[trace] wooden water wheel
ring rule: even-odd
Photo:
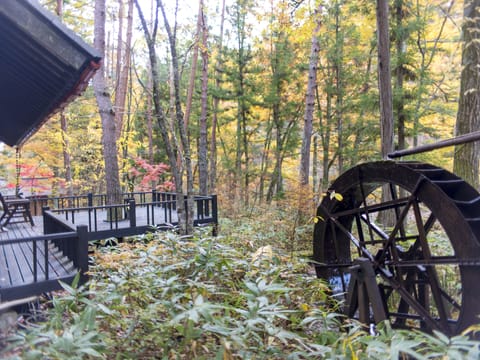
[[[443,169],[426,163],[382,161],[363,164],[348,170],[333,183],[329,191],[340,194],[344,197],[341,201],[334,196],[325,196],[317,211],[318,221],[315,226],[313,249],[317,275],[329,282],[345,313],[366,323],[375,323],[388,318],[395,327],[416,328],[427,331],[437,330],[449,335],[457,334],[473,324],[479,323],[480,303],[480,194],[462,179]]]

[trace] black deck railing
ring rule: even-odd
[[[62,288],[58,280],[70,283],[77,273],[81,273],[81,283],[87,279],[88,265],[88,241],[113,237],[118,238],[146,233],[153,228],[171,228],[178,224],[176,194],[152,191],[147,193],[129,193],[123,194],[124,203],[115,205],[105,205],[106,196],[89,194],[84,196],[42,197],[31,197],[32,212],[38,216],[38,208],[42,207],[44,235],[1,241],[0,246],[0,302],[24,298]],[[217,207],[217,196],[194,196],[195,206],[193,220],[195,226],[212,224],[214,235],[218,224]]]
[[[41,216],[43,207],[48,207],[52,209],[62,209],[81,208],[97,206],[107,206],[107,194],[100,194],[86,193],[88,194],[70,196],[66,195],[57,196],[35,195],[29,196],[31,203],[31,211],[34,216]],[[150,192],[130,192],[122,193],[122,199],[134,199],[138,203],[142,203],[154,201],[159,196],[157,191],[153,190]]]
[[[83,282],[86,278],[85,274],[88,270],[88,241],[86,227],[79,227],[73,232],[70,228],[58,227],[56,229],[52,228],[53,233],[33,237],[4,240],[0,243],[0,249],[2,261],[0,265],[0,272],[2,276],[0,288],[0,302],[8,301],[38,295],[43,293],[61,289],[60,280],[70,284],[79,271]],[[53,215],[47,213],[47,217]]]
[[[44,230],[44,234],[75,234],[75,238],[70,241],[58,240],[56,237],[51,239],[56,246],[69,260],[73,262],[74,266],[81,271],[82,275],[88,270],[88,228],[84,225],[73,227],[67,222],[58,217],[52,212],[46,209],[43,213]]]
[[[174,193],[151,191],[153,192],[133,192],[122,194],[123,204],[105,205],[106,195],[95,195],[91,194],[73,197],[69,196],[46,198],[31,198],[34,203],[33,208],[37,208],[41,204],[53,214],[70,224],[83,224],[87,226],[89,240],[105,239],[111,237],[122,237],[141,234],[155,228],[173,228],[178,225],[176,194]],[[193,221],[194,226],[201,226],[207,224],[212,224],[215,235],[218,222],[217,207],[217,198],[215,194],[211,196],[194,196],[194,206]],[[67,204],[76,205],[71,207],[66,207]],[[52,204],[52,208],[47,206]]]

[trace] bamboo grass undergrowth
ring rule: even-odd
[[[89,282],[81,286],[64,284],[64,291],[54,295],[41,322],[17,330],[2,341],[4,358],[33,359],[291,359],[480,359],[480,343],[464,335],[450,338],[438,333],[426,334],[416,331],[394,330],[387,323],[379,325],[373,336],[359,324],[334,312],[327,285],[315,277],[301,238],[295,239],[295,250],[284,235],[290,224],[283,224],[280,214],[269,214],[278,231],[267,225],[261,233],[260,216],[242,219],[242,226],[238,226],[235,219],[225,219],[220,229],[229,228],[217,237],[211,237],[206,229],[197,231],[193,237],[183,238],[171,232],[161,232],[132,238],[122,243],[97,248],[93,256]]]

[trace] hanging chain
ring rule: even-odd
[[[15,195],[18,197],[20,194],[20,156],[21,158],[20,148],[18,147],[16,147],[16,180]]]

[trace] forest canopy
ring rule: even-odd
[[[164,114],[165,125],[176,151],[184,155],[185,148],[176,119],[182,113],[188,142],[193,192],[216,192],[244,204],[273,201],[299,185],[299,166],[312,40],[317,25],[318,57],[315,86],[310,157],[309,189],[319,195],[331,180],[357,163],[380,159],[380,129],[375,2],[369,1],[292,1],[210,0],[165,2],[148,0],[106,0],[104,73],[115,116],[119,176],[122,190],[145,188],[145,175],[153,187],[173,189],[172,166],[156,115],[150,53],[138,9],[142,11],[147,30],[156,35],[154,43],[158,86],[156,93]],[[453,136],[458,100],[462,44],[461,39],[463,1],[404,0],[390,2],[390,44],[395,148],[404,148]],[[90,86],[84,95],[51,120],[21,148],[20,164],[22,188],[25,193],[100,193],[106,190],[102,125],[93,90]],[[62,21],[89,42],[93,43],[95,2],[83,0],[64,0],[61,9]],[[14,149],[2,146],[0,175],[10,187],[14,187],[16,167]],[[452,167],[453,153],[451,148],[416,156],[447,168]],[[41,0],[42,5],[53,12],[58,12],[59,1]]]

